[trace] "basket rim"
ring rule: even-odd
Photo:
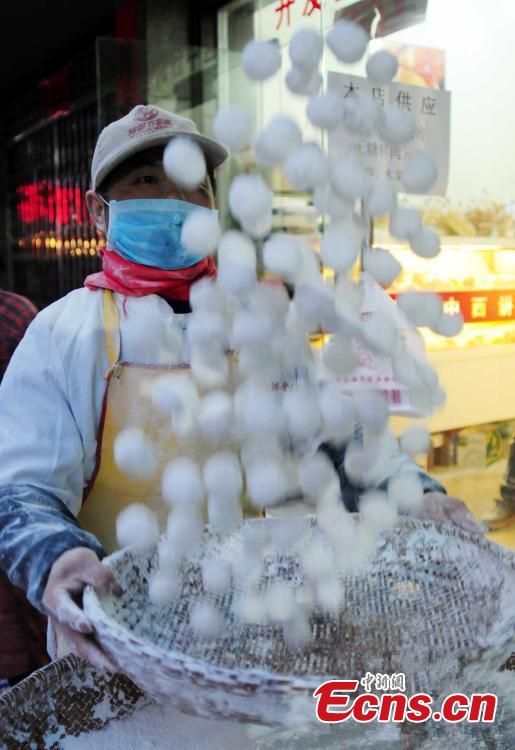
[[[295,676],[290,673],[274,672],[266,669],[250,668],[232,668],[210,664],[204,660],[173,650],[167,650],[134,634],[112,617],[106,613],[94,588],[88,584],[84,592],[84,609],[96,630],[103,628],[110,631],[111,635],[127,640],[142,650],[145,654],[174,669],[179,670],[186,676],[196,678],[205,673],[208,666],[211,676],[216,676],[222,682],[224,678],[228,679],[237,672],[240,678],[250,681],[258,676],[266,681],[268,690],[273,690],[274,685],[282,691],[287,682],[289,689],[306,690],[315,690],[320,684],[320,680],[324,681],[332,677],[326,673],[317,675],[313,673],[309,677]],[[515,552],[488,539],[483,535],[475,534],[451,522],[405,516],[401,516],[401,522],[387,534],[398,533],[402,530],[436,530],[440,536],[451,538],[459,538],[476,543],[479,548],[491,554],[515,572]],[[506,627],[506,637],[503,644],[496,643],[496,650],[506,647],[507,659],[515,648],[515,610],[508,624],[514,627]],[[125,557],[129,558],[136,552],[141,555],[142,550],[132,546],[118,550],[102,560],[109,568]],[[263,519],[245,519],[244,524],[256,524],[280,520],[275,518]],[[310,514],[303,517],[316,520],[314,515]],[[209,524],[204,529],[209,533]],[[478,653],[482,648],[478,643]],[[360,514],[351,514],[356,517]]]

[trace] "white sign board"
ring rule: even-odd
[[[395,105],[410,112],[416,118],[417,128],[415,137],[409,142],[401,146],[392,146],[387,144],[376,135],[368,137],[355,135],[350,137],[352,146],[360,155],[369,174],[376,177],[388,177],[396,182],[401,192],[407,192],[400,182],[400,176],[404,163],[411,152],[422,149],[426,151],[435,159],[438,169],[438,178],[432,189],[427,192],[432,195],[445,195],[448,181],[450,142],[450,92],[400,83],[390,83],[386,85],[375,84],[366,78],[334,72],[328,72],[328,89],[335,91],[345,99],[363,94],[369,94],[382,106]],[[339,155],[340,143],[349,143],[349,134],[341,128],[329,133],[329,155]]]

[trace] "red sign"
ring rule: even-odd
[[[505,322],[515,320],[515,290],[510,289],[482,290],[447,292],[436,292],[443,299],[444,312],[450,314],[462,314],[465,323]],[[391,297],[395,299],[397,295],[392,293]]]

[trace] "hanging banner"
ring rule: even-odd
[[[352,147],[361,157],[368,173],[375,177],[388,177],[396,182],[400,192],[407,192],[400,182],[400,175],[407,158],[413,151],[422,150],[426,151],[435,159],[438,169],[438,178],[434,186],[427,193],[431,195],[445,195],[448,183],[450,144],[450,92],[402,83],[391,83],[384,85],[373,84],[368,78],[334,72],[328,72],[328,89],[336,92],[345,100],[368,93],[383,108],[392,105],[409,112],[414,116],[417,126],[414,138],[404,145],[390,145],[381,140],[378,135],[365,136],[349,134],[342,126],[329,133],[329,155],[338,158],[348,148],[349,140]]]

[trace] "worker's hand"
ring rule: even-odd
[[[420,518],[427,518],[439,522],[444,521],[451,522],[461,527],[472,534],[484,534],[486,530],[485,526],[476,519],[473,514],[469,511],[464,502],[458,499],[440,492],[430,492],[423,495],[423,505],[422,509],[415,511],[413,515]]]
[[[54,626],[58,625],[60,630],[76,654],[86,660],[99,669],[113,672],[118,670],[93,638],[93,627],[78,603],[82,603],[82,593],[85,585],[90,584],[96,588],[115,591],[119,588],[116,583],[112,572],[102,565],[97,556],[92,550],[84,547],[77,547],[62,554],[53,564],[43,593],[42,602]]]

